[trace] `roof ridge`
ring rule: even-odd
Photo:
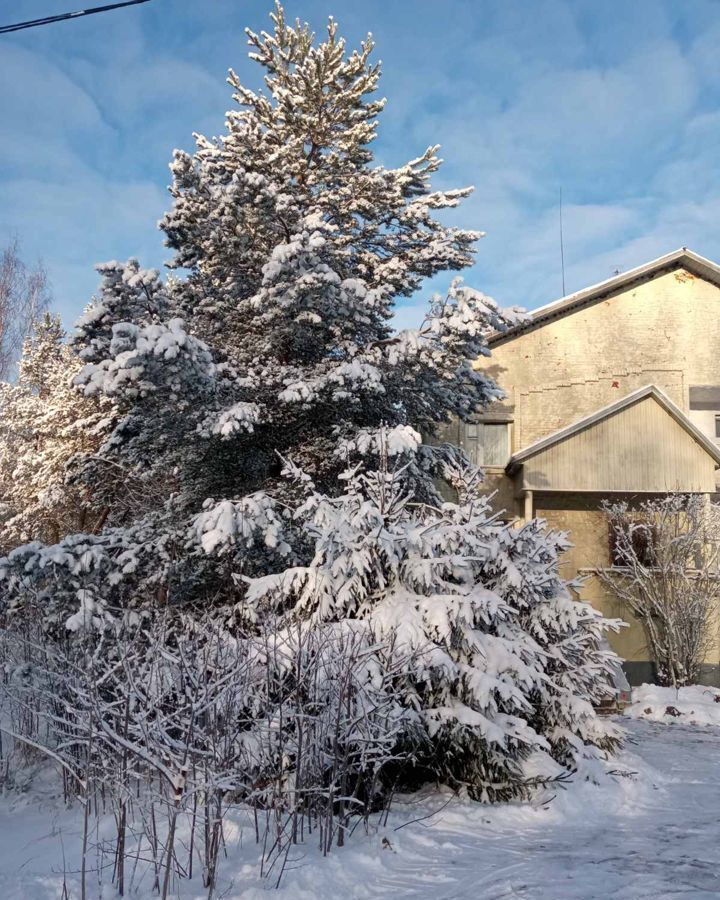
[[[528,320],[504,332],[497,332],[489,337],[489,343],[494,344],[504,343],[547,321],[570,313],[581,306],[595,302],[627,285],[639,280],[652,277],[664,269],[686,264],[690,271],[720,286],[720,265],[685,247],[681,247],[648,262],[550,302],[530,311]]]

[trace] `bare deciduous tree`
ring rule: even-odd
[[[713,624],[720,597],[720,507],[707,501],[703,495],[670,494],[661,498],[644,501],[633,511],[626,502],[604,505],[610,529],[610,541],[613,566],[598,572],[601,582],[632,612],[644,629],[648,650],[657,666],[659,682],[676,687],[696,681],[714,639]]]
[[[47,273],[40,263],[33,268],[28,267],[21,258],[19,242],[15,238],[0,254],[0,380],[7,380],[11,375],[25,340],[29,335],[33,324],[49,306],[51,297]]]

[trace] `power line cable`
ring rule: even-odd
[[[140,4],[148,2],[150,0],[124,0],[124,2],[115,3],[93,8],[51,16],[36,19],[4,26],[0,26],[0,35],[53,23],[82,17]]]

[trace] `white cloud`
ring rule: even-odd
[[[383,0],[287,0],[287,15],[308,18],[320,32],[328,13],[335,13],[352,44],[370,28],[376,33],[379,57],[387,61],[382,89],[390,97],[377,148],[380,160],[395,165],[440,141],[446,161],[439,185],[476,184],[476,194],[449,217],[456,224],[488,231],[467,281],[503,301],[533,306],[558,296],[561,289],[557,199],[563,185],[567,288],[572,291],[683,244],[719,258],[720,167],[716,150],[720,133],[720,24],[715,3],[704,0],[682,8],[667,0],[634,0],[609,12],[594,0],[538,0],[531,4],[465,0],[388,4]],[[97,280],[91,266],[100,259],[138,254],[151,266],[166,258],[154,224],[166,206],[167,163],[173,146],[192,146],[191,131],[216,134],[231,100],[224,78],[228,64],[257,84],[257,68],[247,63],[240,26],[266,27],[266,5],[239,5],[233,0],[216,0],[211,4],[175,6],[172,16],[150,3],[141,13],[39,31],[24,43],[7,43],[0,58],[0,81],[14,87],[0,96],[0,234],[18,231],[31,256],[44,255],[68,319],[82,308]],[[398,311],[397,324],[418,324],[431,289],[445,286],[442,278]]]

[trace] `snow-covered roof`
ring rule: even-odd
[[[506,471],[510,474],[517,470],[518,466],[537,454],[558,443],[569,438],[628,407],[650,396],[715,460],[716,468],[720,466],[720,447],[701,432],[669,397],[656,386],[651,384],[636,390],[614,402],[529,445],[512,456],[506,467]]]
[[[663,272],[682,268],[708,281],[720,286],[720,266],[687,248],[683,247],[642,265],[584,289],[568,295],[536,309],[530,312],[528,321],[505,332],[492,335],[488,342],[492,344],[499,344],[509,340],[548,321],[559,318],[584,306],[590,305],[635,283],[648,280]]]

